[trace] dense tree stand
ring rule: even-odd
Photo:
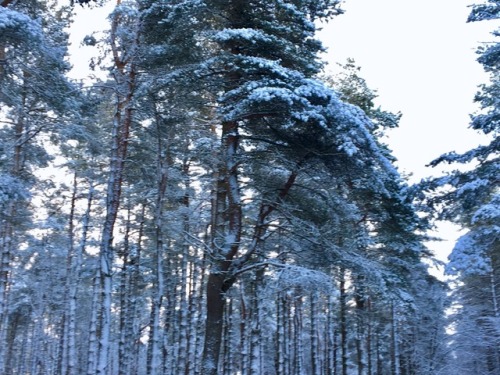
[[[333,76],[324,75],[323,48],[316,35],[318,25],[342,14],[339,0],[115,0],[104,31],[85,36],[85,49],[93,50],[93,75],[78,83],[68,77],[68,34],[80,11],[103,12],[101,1],[0,1],[0,374],[113,375],[414,375],[499,374],[500,262],[498,239],[498,124],[498,42],[481,47],[478,58],[492,78],[475,97],[483,110],[472,117],[471,127],[493,137],[491,142],[464,153],[446,153],[430,164],[475,162],[474,166],[410,186],[395,166],[395,158],[383,139],[385,130],[397,127],[401,116],[375,107],[376,92],[370,89],[352,58]],[[432,255],[426,246],[434,220],[450,220],[468,230],[456,243],[446,270],[456,280],[446,283],[431,275]],[[498,18],[500,2],[491,0],[472,8],[470,22]]]

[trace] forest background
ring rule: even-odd
[[[73,28],[73,13],[102,14],[101,4],[81,0],[82,4],[5,0],[0,3],[1,202],[0,365],[4,373],[21,374],[360,374],[494,374],[500,369],[498,287],[499,274],[498,221],[498,43],[491,41],[480,46],[479,59],[490,81],[479,88],[475,100],[479,108],[471,117],[471,127],[484,134],[482,145],[424,160],[434,166],[468,164],[419,182],[400,175],[391,149],[385,143],[402,122],[400,114],[378,108],[377,93],[369,88],[358,65],[352,59],[332,73],[324,70],[315,26],[345,18],[339,1],[239,1],[109,1],[108,31],[78,37],[92,53],[90,64],[95,77],[76,82],[67,63],[68,35],[62,31]],[[457,240],[445,271],[455,277],[446,283],[431,275],[434,254],[427,248],[436,220],[448,220],[465,229]],[[457,128],[452,112],[438,120],[434,104],[411,97],[434,130],[425,132],[425,146],[415,145],[419,151],[427,149],[438,122],[450,122]],[[472,6],[467,20],[488,22],[500,16],[498,0]],[[391,74],[411,88],[410,66],[398,77],[397,58]],[[432,65],[441,80],[450,69],[437,57]],[[439,19],[439,12],[425,13],[417,6],[409,11],[431,20]],[[418,37],[398,44],[399,57],[407,45],[422,43]],[[427,97],[439,102],[443,95],[433,96],[430,84]],[[394,30],[377,40],[391,39]]]

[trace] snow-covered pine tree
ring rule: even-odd
[[[67,14],[59,9],[53,1],[21,3],[5,0],[0,3],[0,130],[2,141],[0,153],[0,189],[2,197],[0,201],[2,216],[0,224],[0,372],[10,373],[14,370],[5,366],[15,365],[8,353],[17,356],[5,341],[10,317],[16,317],[16,304],[9,303],[19,290],[13,287],[17,282],[21,268],[13,268],[14,261],[23,263],[25,255],[34,255],[21,251],[22,247],[30,243],[29,230],[33,229],[32,213],[28,206],[33,197],[39,194],[44,188],[36,176],[36,169],[46,166],[51,156],[45,149],[45,143],[71,114],[75,103],[72,99],[73,86],[63,76],[69,67],[64,59],[66,51],[67,39],[63,30],[68,20]]]
[[[258,257],[258,251],[268,227],[269,216],[274,210],[278,200],[283,200],[294,183],[301,157],[295,161],[296,166],[284,173],[285,178],[276,191],[269,190],[269,200],[264,201],[259,209],[253,236],[244,238],[243,234],[249,231],[243,228],[244,218],[247,214],[241,200],[242,189],[241,180],[245,150],[252,147],[280,149],[278,142],[283,142],[283,148],[288,148],[286,134],[288,129],[297,129],[310,121],[312,129],[320,126],[316,106],[328,104],[329,96],[307,79],[317,72],[320,65],[316,56],[321,47],[319,43],[313,39],[315,28],[313,21],[316,17],[326,17],[335,10],[337,2],[240,1],[235,0],[230,2],[208,1],[209,14],[207,35],[210,42],[207,62],[199,66],[198,73],[208,84],[208,89],[217,99],[220,142],[218,161],[214,173],[217,178],[211,228],[211,269],[207,284],[207,319],[203,360],[203,373],[217,374],[221,341],[224,306],[224,294],[234,282],[236,274],[254,257]],[[248,247],[242,243],[249,240]]]
[[[478,48],[479,61],[490,77],[490,82],[481,86],[474,99],[480,106],[478,113],[473,114],[470,127],[491,137],[490,143],[478,146],[462,154],[452,152],[444,155],[432,162],[433,166],[443,163],[469,166],[466,168],[460,168],[447,175],[426,183],[427,187],[438,192],[429,198],[429,203],[443,206],[439,217],[455,222],[468,231],[458,239],[449,258],[446,272],[457,277],[458,283],[454,286],[453,301],[456,305],[456,314],[452,315],[452,322],[455,328],[453,339],[454,360],[450,362],[450,373],[475,373],[494,374],[500,372],[500,336],[498,327],[500,326],[499,300],[500,260],[499,221],[500,197],[498,188],[500,165],[499,153],[500,147],[500,62],[500,29],[492,32],[495,39]],[[467,21],[471,22],[500,19],[500,1],[490,0],[481,4],[473,6]]]
[[[380,156],[372,158],[371,162],[381,164],[376,173],[364,174],[354,168],[337,180],[337,186],[343,186],[345,203],[340,204],[343,196],[336,196],[336,202],[328,209],[332,213],[338,210],[339,227],[343,229],[336,234],[343,245],[337,250],[332,249],[338,258],[343,260],[343,267],[349,271],[350,284],[354,287],[350,297],[357,308],[348,314],[356,316],[349,323],[349,327],[356,327],[357,333],[351,328],[349,334],[349,342],[355,349],[358,372],[371,371],[377,366],[375,362],[379,360],[374,352],[380,350],[376,337],[387,323],[390,311],[386,308],[395,300],[405,314],[421,313],[414,310],[412,298],[419,294],[412,288],[416,271],[426,274],[428,271],[422,260],[431,256],[422,243],[426,238],[424,234],[428,227],[428,223],[417,216],[417,208],[413,203],[413,189],[409,187],[391,163],[395,161],[388,146],[383,143],[384,130],[396,127],[401,116],[375,107],[376,92],[370,89],[360,74],[360,68],[355,65],[350,58],[337,75],[324,77],[327,83],[333,86],[341,95],[342,99],[359,107],[370,119],[373,124],[369,128]],[[349,253],[357,256],[350,259],[344,255],[347,248],[352,249]],[[436,327],[437,331],[442,332],[444,328],[441,320]],[[340,211],[340,207],[346,207],[344,212]],[[381,350],[390,351],[387,346]],[[348,227],[349,234],[345,235]]]

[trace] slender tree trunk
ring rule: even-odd
[[[68,286],[68,291],[67,338],[67,372],[62,375],[76,375],[78,370],[77,365],[78,361],[76,335],[76,327],[77,293],[80,282],[80,276],[83,257],[83,253],[86,247],[93,197],[94,192],[92,184],[89,189],[87,200],[87,206],[82,221],[82,232],[80,242],[76,247],[74,253],[70,259],[70,266],[68,276],[71,279]],[[73,196],[70,223],[72,222],[76,200],[77,184],[76,175],[75,173],[74,188],[74,192]],[[70,224],[69,233],[70,231],[70,241],[73,242],[72,236],[73,228],[73,224]]]
[[[380,333],[381,332],[377,331],[376,338],[376,374],[379,375],[383,375],[383,367],[381,351]]]
[[[69,332],[70,288],[74,279],[73,271],[75,259],[74,219],[78,187],[77,173],[75,172],[73,176],[73,188],[70,203],[70,211],[68,219],[68,227],[67,231],[68,239],[68,246],[67,263],[65,281],[64,302],[66,306],[62,319],[63,320],[62,329],[62,333],[60,337],[60,345],[58,367],[58,374],[62,374],[66,375],[68,371],[68,358],[69,336]]]
[[[500,319],[500,314],[498,298],[497,294],[497,290],[495,274],[495,270],[492,270],[490,274],[490,285],[492,301],[493,309],[493,315],[497,323]],[[495,365],[496,370],[500,372],[500,345],[493,348],[493,354]],[[498,329],[492,334],[496,336],[495,342],[500,342],[500,333]],[[495,263],[492,261],[493,265]]]
[[[224,355],[223,366],[222,371],[223,375],[232,375],[235,373],[234,364],[233,351],[232,349],[235,345],[234,340],[234,328],[233,305],[233,301],[231,298],[226,305],[225,321],[224,328]]]
[[[162,367],[162,350],[161,350],[163,341],[161,333],[161,327],[160,323],[161,319],[161,311],[164,293],[164,274],[163,255],[164,249],[161,230],[161,225],[156,226],[157,244],[155,254],[155,276],[156,278],[154,294],[152,300],[150,326],[150,332],[148,352],[148,375],[157,375],[160,371]]]
[[[264,268],[260,268],[255,275],[255,280],[252,281],[251,286],[251,291],[252,311],[250,325],[251,323],[250,338],[250,375],[259,375],[263,373],[263,362],[262,353],[263,341],[262,328],[261,326],[263,318],[262,313],[261,299],[263,291],[262,284],[262,280],[264,277]]]
[[[30,325],[28,325],[25,330],[23,337],[21,351],[20,349],[19,361],[17,370],[17,374],[25,374],[26,372],[26,367],[28,360],[28,344],[31,338],[29,335],[30,331]]]
[[[277,318],[276,329],[276,375],[285,375],[286,348],[286,326],[285,328],[286,320],[286,307],[285,296],[279,293],[277,297],[276,308],[276,320]]]
[[[123,247],[120,252],[122,267],[120,275],[120,292],[119,329],[120,335],[118,351],[118,375],[124,375],[128,374],[133,354],[131,349],[134,338],[131,328],[134,326],[130,321],[135,318],[130,308],[130,300],[137,297],[132,294],[136,292],[130,288],[131,280],[130,259],[131,261],[130,246],[131,218],[131,208],[129,203],[127,211],[127,216],[126,220]]]
[[[8,203],[4,212],[5,218],[0,224],[0,245],[1,253],[0,276],[0,373],[4,370],[5,361],[9,360],[5,351],[5,335],[8,325],[8,317],[7,304],[9,296],[10,284],[12,276],[12,261],[14,245],[15,229],[14,221],[19,210],[19,201],[13,200]],[[27,97],[27,84],[28,74],[24,72],[23,79],[23,86],[21,98],[21,105],[14,126],[14,143],[12,159],[12,164],[10,172],[13,177],[20,179],[25,157],[24,145],[25,147],[24,132],[26,131],[25,116],[24,111],[26,107]],[[5,47],[0,44],[0,50],[5,51]],[[9,2],[5,2],[6,6]]]
[[[245,285],[242,281],[240,284],[240,323],[239,327],[240,333],[240,361],[241,375],[248,375],[250,366],[250,349],[249,340],[251,307],[244,289]]]
[[[7,309],[9,295],[11,271],[12,243],[13,230],[11,223],[8,222],[15,212],[14,204],[13,202],[9,204],[8,215],[10,218],[4,222],[1,228],[0,249],[1,247],[0,282],[0,373],[4,372],[7,353],[6,337],[7,329],[9,325],[8,321],[9,317]]]
[[[391,304],[391,375],[400,375],[400,371],[399,360],[400,356],[398,339],[397,324],[396,310],[393,301]]]
[[[135,374],[139,373],[140,341],[141,332],[140,321],[138,318],[140,308],[139,307],[139,287],[142,276],[141,269],[142,243],[144,235],[145,219],[145,214],[146,204],[143,203],[140,212],[138,234],[136,244],[131,251],[131,258],[130,263],[131,271],[129,289],[132,293],[129,297],[129,312],[130,318],[126,321],[129,326],[126,330],[130,336],[126,339],[127,343],[130,347],[130,358],[126,358],[129,364],[129,374]]]
[[[163,306],[164,304],[165,313],[163,318],[164,322],[164,331],[163,354],[164,358],[163,365],[163,370],[166,375],[174,375],[175,367],[175,348],[178,336],[177,317],[178,286],[180,282],[178,275],[179,270],[177,257],[170,257],[165,260],[166,265],[165,276],[166,291],[167,290],[171,291],[165,295]]]
[[[490,286],[492,299],[493,309],[493,314],[495,318],[499,318],[500,316],[499,304],[498,299],[496,288],[496,283],[494,271],[491,271],[490,276]]]
[[[120,56],[120,51],[125,47],[118,45],[117,35],[119,23],[119,15],[112,19],[110,36],[112,52],[115,70],[114,75],[116,83],[119,88],[116,92],[116,106],[113,121],[109,177],[107,185],[106,206],[106,213],[101,235],[100,254],[100,273],[102,293],[101,318],[99,345],[99,356],[97,370],[97,375],[106,375],[109,363],[109,354],[111,342],[111,332],[112,316],[111,311],[112,301],[113,248],[113,234],[120,204],[125,163],[128,153],[128,148],[133,117],[132,102],[135,90],[137,72],[135,64],[129,59],[134,57],[135,45],[127,46],[129,50],[127,57]],[[117,0],[117,5],[121,5],[121,0]]]
[[[369,297],[367,300],[367,318],[366,327],[367,331],[366,338],[366,342],[367,364],[367,375],[372,375],[373,371],[372,364],[373,360],[372,355],[372,328],[373,320],[372,322],[373,317],[372,310],[372,302]]]
[[[341,375],[347,375],[348,362],[347,341],[347,299],[345,274],[345,270],[341,267],[339,276],[340,278],[340,284],[339,288],[340,294],[339,298],[340,320],[340,332],[341,364]]]
[[[319,301],[319,296],[317,292],[312,292],[310,296],[310,329],[311,351],[311,365],[312,375],[321,375],[322,371],[321,367],[320,354],[319,333],[317,321],[319,313],[318,305]]]
[[[155,113],[158,137],[157,144],[157,194],[155,208],[155,235],[156,239],[155,260],[155,279],[154,294],[152,300],[152,309],[151,317],[148,364],[148,375],[157,375],[160,371],[162,367],[162,343],[164,342],[160,327],[162,303],[165,292],[164,263],[164,256],[166,248],[164,244],[163,219],[168,179],[168,169],[171,163],[171,158],[168,140],[165,146],[160,136],[160,131],[161,121],[158,113]],[[176,283],[171,286],[177,291]],[[175,297],[172,305],[176,303]],[[174,364],[171,369],[175,369]]]
[[[196,321],[196,325],[197,334],[195,344],[195,349],[194,351],[196,355],[195,359],[197,360],[194,366],[194,375],[203,375],[202,370],[202,355],[204,343],[204,332],[205,328],[204,323],[202,317],[206,316],[206,296],[203,292],[204,289],[206,289],[206,280],[205,276],[207,272],[208,262],[206,253],[203,251],[202,259],[200,267],[198,285],[197,290],[199,290],[199,293],[196,299],[195,305],[197,310]]]
[[[14,354],[16,351],[16,339],[20,326],[22,317],[19,312],[14,312],[9,321],[9,325],[6,330],[6,348],[5,373],[8,374],[14,373],[15,364],[14,361]]]
[[[191,189],[189,177],[189,162],[184,161],[183,166],[183,172],[185,193],[183,199],[183,204],[185,211],[182,218],[183,222],[183,240],[181,266],[181,280],[180,307],[179,338],[179,348],[177,370],[178,374],[185,374],[187,370],[187,365],[189,354],[189,327],[190,311],[189,306],[190,286],[192,283],[189,273],[189,265],[190,247],[187,236],[191,233],[189,211],[190,213],[190,189]]]
[[[326,354],[325,363],[325,375],[332,375],[336,374],[336,353],[336,343],[335,334],[336,334],[334,325],[335,319],[333,315],[334,307],[334,303],[333,296],[329,295],[327,302],[326,320],[325,339],[325,356]]]
[[[189,323],[188,360],[185,375],[194,375],[197,368],[198,356],[198,342],[201,335],[198,328],[199,324],[199,315],[203,313],[198,307],[202,305],[200,292],[202,283],[203,275],[195,262],[191,262],[191,288],[189,302],[189,309],[190,325]],[[197,274],[201,274],[198,277]]]
[[[95,375],[97,370],[98,348],[98,311],[100,304],[100,276],[99,278],[100,273],[98,272],[94,278],[93,291],[92,295],[93,295],[91,313],[89,332],[89,343],[87,357],[87,375]]]
[[[293,339],[294,347],[294,375],[300,375],[304,373],[304,366],[303,362],[304,356],[304,346],[302,341],[303,329],[303,318],[302,305],[303,305],[301,296],[296,296],[294,300],[294,335]]]
[[[365,355],[363,346],[364,340],[363,340],[365,329],[365,299],[363,283],[363,278],[357,275],[356,280],[358,284],[356,287],[355,303],[356,311],[355,309],[356,317],[356,337],[355,341],[356,349],[356,359],[357,365],[358,375],[364,375],[365,371]]]
[[[158,374],[161,368],[162,360],[161,346],[162,342],[160,333],[160,329],[161,307],[162,297],[155,296],[151,306],[150,331],[149,350],[147,370],[147,375],[154,375]]]

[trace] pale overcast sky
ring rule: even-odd
[[[348,57],[354,58],[369,86],[378,91],[379,97],[377,104],[390,111],[403,113],[400,128],[390,133],[390,141],[402,171],[414,174],[414,181],[435,173],[424,166],[441,154],[453,150],[466,151],[485,139],[468,128],[470,114],[476,110],[473,100],[478,85],[488,79],[480,64],[476,62],[476,49],[479,43],[494,40],[490,33],[494,28],[493,22],[467,23],[470,0],[346,0],[343,7],[347,13],[336,18],[324,27],[321,37],[329,51],[326,59],[332,63],[345,62]]]

